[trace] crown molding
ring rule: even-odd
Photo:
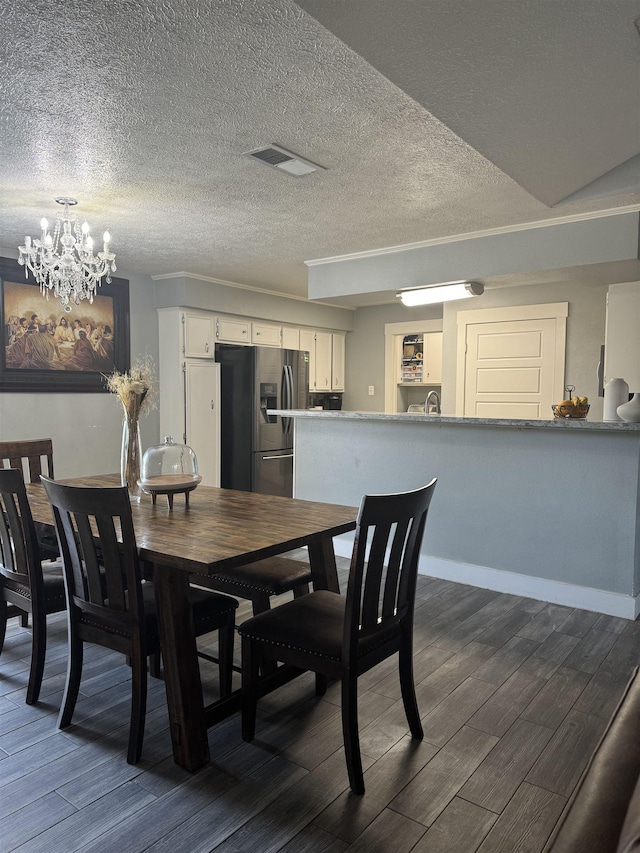
[[[640,211],[640,204],[593,212],[570,215],[516,225],[500,227],[421,241],[342,255],[309,260],[304,262],[307,267],[351,260],[371,258],[378,256],[468,240],[541,228],[562,224],[584,221]]]

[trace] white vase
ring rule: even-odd
[[[629,423],[640,423],[640,393],[634,393],[632,399],[618,407],[617,412],[622,420]]]
[[[629,388],[627,383],[624,379],[618,378],[612,378],[606,384],[604,390],[604,400],[603,421],[620,421],[621,417],[617,413],[618,407],[627,402],[629,398]]]

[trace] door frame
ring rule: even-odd
[[[464,412],[465,391],[467,326],[485,323],[556,319],[556,328],[553,385],[554,398],[560,400],[564,398],[566,339],[566,325],[569,308],[569,302],[559,302],[507,307],[459,311],[457,315],[457,335],[456,416],[462,417]]]

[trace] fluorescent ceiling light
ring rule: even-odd
[[[403,291],[396,294],[405,306],[414,306],[439,303],[467,298],[480,295],[484,292],[484,286],[476,282],[461,281],[440,285],[435,285],[423,288]]]

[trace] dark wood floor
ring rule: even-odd
[[[31,634],[12,619],[0,664],[0,851],[42,851],[48,853],[135,851],[336,853],[343,851],[438,853],[535,853],[540,850],[598,739],[633,667],[640,662],[640,625],[620,619],[423,577],[419,581],[415,639],[415,674],[426,739],[417,743],[408,738],[393,659],[361,678],[360,724],[367,793],[358,799],[349,793],[342,751],[338,692],[334,685],[321,700],[315,697],[312,676],[301,678],[261,701],[256,742],[243,744],[237,717],[210,731],[211,765],[192,776],[176,767],[171,759],[163,682],[151,679],[143,761],[133,768],[125,760],[130,691],[128,669],[120,656],[90,648],[73,726],[62,733],[55,726],[65,672],[66,632],[64,617],[50,618],[50,643],[41,701],[33,708],[24,704]],[[215,668],[202,662],[208,692],[216,691]]]

